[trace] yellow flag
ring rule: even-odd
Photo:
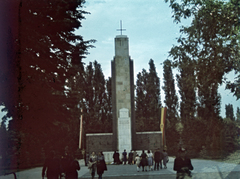
[[[161,119],[160,128],[162,132],[162,145],[165,146],[165,124],[166,114],[167,108],[165,107],[163,108],[161,108]]]

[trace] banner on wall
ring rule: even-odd
[[[163,108],[161,108],[161,118],[160,127],[162,134],[162,146],[166,147],[164,146],[166,146],[165,135],[165,124],[166,116],[167,108],[165,107]]]

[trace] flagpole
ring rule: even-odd
[[[160,127],[162,134],[162,146],[164,147],[166,145],[165,136],[165,127],[166,113],[167,108],[165,107],[163,108],[161,108],[161,118]]]
[[[82,114],[83,110],[81,108],[81,114],[80,123],[80,127],[79,140],[79,149],[81,149],[82,141],[82,127],[83,119],[83,115]]]

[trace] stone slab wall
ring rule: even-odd
[[[86,134],[86,151],[90,152],[91,153],[92,151],[96,152],[103,151],[113,151],[112,145],[113,135],[112,133],[100,133],[96,134]]]
[[[100,151],[107,152],[114,151],[112,143],[113,143],[113,134],[111,133],[99,133],[97,134],[86,134],[86,151],[90,152],[94,151],[96,152]],[[162,132],[152,131],[154,132],[137,132],[136,135],[136,139],[135,144],[136,142],[136,148],[133,150],[156,150],[157,148],[161,148],[162,150]]]
[[[136,150],[151,150],[153,151],[157,149],[157,148],[161,148],[162,150],[162,132],[154,131],[152,132],[137,132],[136,135]]]

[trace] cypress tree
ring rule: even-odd
[[[167,108],[166,123],[166,140],[169,151],[167,151],[173,154],[176,154],[178,144],[180,137],[179,133],[176,128],[177,126],[175,125],[179,122],[178,118],[178,98],[176,94],[174,78],[173,77],[172,69],[172,65],[170,60],[165,60],[163,64],[164,64],[163,69],[164,82],[164,86],[161,88],[163,89],[165,94],[165,98],[164,103],[165,103]]]
[[[137,131],[158,131],[160,127],[160,109],[161,105],[160,94],[160,81],[156,71],[154,61],[150,58],[149,65],[149,73],[144,69],[143,68],[142,73],[138,73],[137,77],[136,98],[136,115]]]

